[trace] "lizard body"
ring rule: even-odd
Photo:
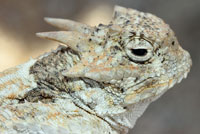
[[[7,134],[30,134],[34,133],[45,134],[78,134],[82,133],[87,134],[126,134],[130,128],[133,128],[136,121],[142,114],[151,102],[157,99],[176,83],[181,81],[188,74],[191,65],[191,61],[189,53],[181,48],[173,32],[167,24],[162,20],[154,15],[127,8],[116,6],[114,11],[113,20],[107,25],[100,24],[99,26],[93,27],[69,20],[48,18],[44,19],[49,23],[60,28],[69,31],[38,33],[37,36],[48,39],[57,41],[67,46],[60,46],[54,51],[45,54],[36,59],[32,59],[26,63],[0,73],[0,132]]]

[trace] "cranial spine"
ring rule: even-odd
[[[43,55],[36,59],[32,59],[26,63],[0,73],[0,133],[11,134],[29,134],[33,133],[50,134],[50,133],[57,134],[86,134],[90,133],[103,134],[126,134],[130,128],[134,127],[136,121],[142,114],[151,102],[157,99],[176,83],[181,81],[183,77],[186,77],[190,69],[192,63],[188,52],[181,48],[173,32],[167,24],[161,19],[149,13],[144,13],[132,9],[116,6],[114,10],[113,18],[108,25],[99,24],[98,26],[93,27],[74,21],[63,19],[45,18],[46,22],[65,31],[36,33],[39,37],[56,41],[63,44],[56,50]]]

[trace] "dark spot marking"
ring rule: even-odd
[[[172,41],[172,45],[175,45],[175,41]]]
[[[114,49],[116,50],[120,50],[122,49],[118,46],[114,46]]]
[[[98,32],[101,30],[98,28],[95,29],[97,33]]]
[[[136,36],[136,32],[131,32],[132,36]]]
[[[139,78],[137,76],[134,81],[136,83],[137,82]]]
[[[130,20],[128,20],[124,23],[129,24],[130,22]]]
[[[101,22],[98,26],[100,27],[104,26]]]
[[[127,109],[126,105],[125,107],[122,108]]]
[[[140,38],[143,39],[144,38],[144,34],[140,34]]]
[[[162,59],[161,63],[164,63],[165,59],[164,57],[163,60]]]
[[[122,88],[120,89],[121,93],[124,93],[125,92],[124,88]]]

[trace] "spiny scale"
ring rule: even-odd
[[[59,28],[65,30],[71,31],[75,31],[79,32],[84,33],[87,31],[89,31],[93,28],[89,26],[88,25],[77,22],[71,20],[65,19],[51,18],[47,17],[43,19],[47,22],[47,23],[51,25]]]
[[[97,45],[96,44],[94,40],[94,42],[89,39],[91,36],[93,30],[94,32],[94,28],[85,24],[66,19],[50,18],[46,17],[45,20],[48,23],[56,27],[60,28],[64,30],[72,30],[70,31],[48,32],[39,33],[35,34],[39,37],[46,39],[57,41],[66,45],[72,49],[80,54],[82,54],[80,63],[79,63],[68,70],[65,70],[61,73],[65,76],[73,78],[81,77],[85,77],[98,81],[108,82],[112,80],[113,79],[121,79],[127,72],[128,69],[129,73],[130,76],[131,72],[132,71],[137,69],[134,66],[126,67],[123,69],[121,68],[119,72],[119,67],[110,67],[109,64],[107,66],[105,63],[103,68],[101,65],[97,65],[99,61],[103,60],[97,57],[102,55],[100,54],[95,53],[95,55],[91,54],[87,54],[83,52],[94,53],[95,50]],[[123,30],[121,26],[117,25],[113,25],[107,28],[109,28],[110,29],[105,29],[104,28],[105,32],[109,32],[110,35],[114,35],[117,33],[121,33]],[[123,14],[127,12],[126,8],[115,6],[114,13]],[[89,59],[85,58],[87,59],[84,58],[89,56],[97,59],[98,60],[87,65],[83,63]],[[105,34],[105,33],[101,35],[96,36],[97,40],[101,39]],[[129,70],[131,69],[129,68],[135,68],[133,69]]]
[[[128,129],[133,128],[136,121],[142,114],[149,104],[157,99],[170,88],[183,79],[189,71],[192,64],[189,53],[181,48],[173,32],[167,24],[161,19],[149,13],[144,13],[133,9],[116,6],[114,10],[114,17],[108,25],[100,25],[94,28],[74,21],[61,19],[45,18],[48,23],[67,31],[37,33],[37,36],[63,43],[78,53],[75,53],[61,46],[55,51],[43,55],[37,59],[32,59],[28,62],[15,68],[0,73],[0,133],[5,134],[17,133],[24,134],[38,133],[51,134],[81,133],[110,134],[124,134],[128,133]],[[142,57],[138,58],[138,56],[144,56],[131,51],[139,49],[145,49],[151,55],[148,60]]]
[[[88,49],[89,45],[88,39],[88,35],[81,33],[80,33],[73,31],[59,31],[57,32],[48,32],[36,33],[37,36],[41,38],[57,41],[66,45],[72,49],[73,50],[79,53],[90,50]]]

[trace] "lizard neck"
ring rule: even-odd
[[[45,55],[39,58],[36,63],[32,66],[29,73],[34,75],[35,80],[38,84],[39,89],[33,90],[41,93],[42,89],[46,94],[45,96],[51,96],[51,102],[57,98],[56,94],[68,94],[72,97],[72,101],[80,108],[84,110],[89,113],[94,115],[108,123],[114,129],[122,133],[127,133],[130,128],[133,128],[136,121],[142,114],[151,101],[148,101],[134,104],[125,107],[119,104],[123,103],[123,96],[119,93],[114,94],[108,90],[109,86],[108,84],[102,83],[86,78],[70,78],[62,76],[62,70],[67,70],[74,66],[74,64],[78,63],[80,60],[79,56],[69,49],[61,46],[55,51]],[[25,99],[30,101],[32,99]],[[35,94],[34,92],[30,94]]]

